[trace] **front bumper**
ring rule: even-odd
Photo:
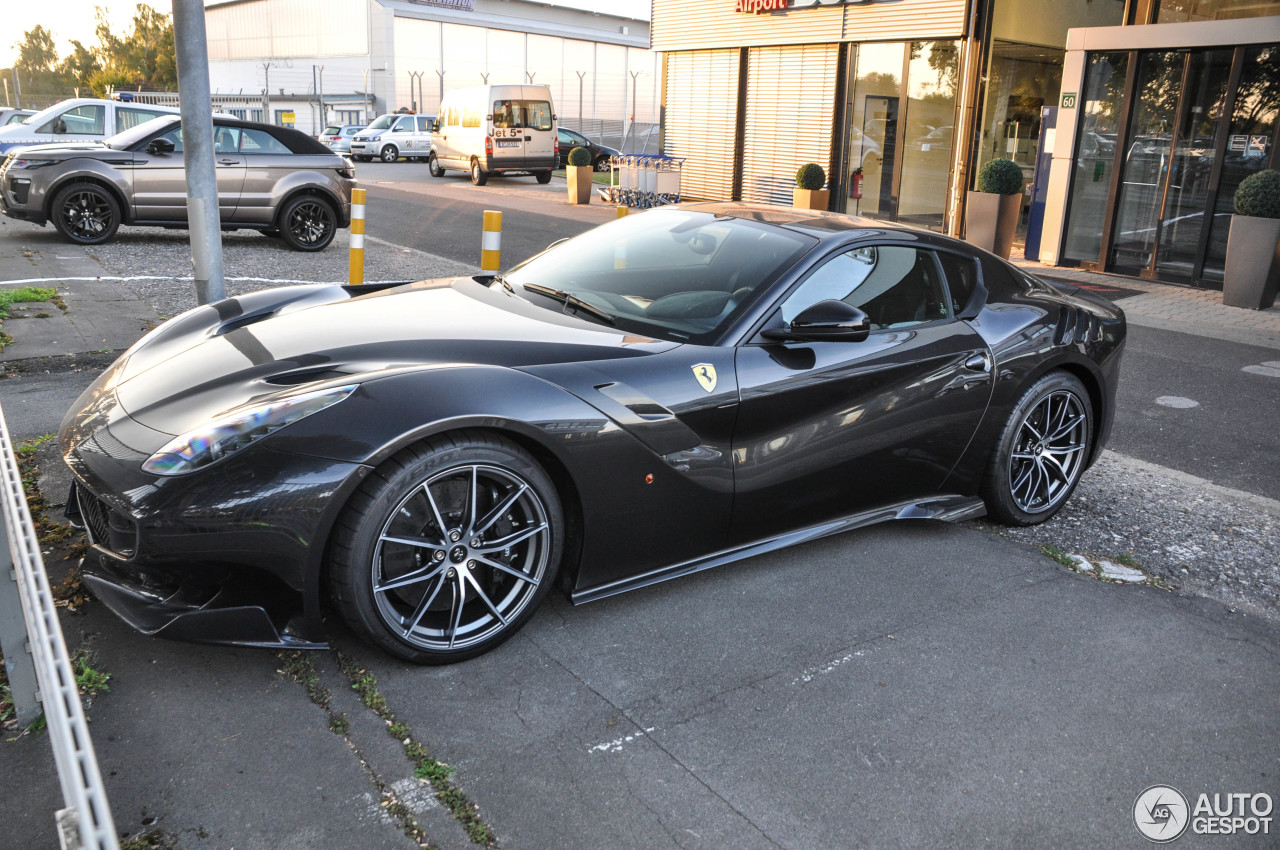
[[[43,212],[42,202],[44,196],[30,176],[24,171],[20,170],[18,174],[12,174],[11,164],[14,156],[9,154],[0,165],[0,212],[9,217],[42,225],[46,223],[47,219]]]
[[[199,642],[264,647],[314,647],[324,645],[319,588],[325,545],[338,513],[365,470],[359,464],[310,457],[253,446],[229,459],[189,475],[164,478],[142,472],[141,463],[168,438],[123,416],[100,428],[68,450],[64,428],[64,456],[75,478],[67,516],[85,527],[91,546],[80,567],[86,585],[104,604],[134,628],[148,635]]]

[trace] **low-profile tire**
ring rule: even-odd
[[[1052,371],[1041,377],[1025,391],[1008,418],[984,478],[982,492],[990,517],[1007,525],[1026,526],[1041,523],[1053,517],[1070,498],[1088,463],[1093,443],[1094,415],[1089,394],[1078,377],[1063,371]]]
[[[436,155],[433,153],[429,156],[428,163],[429,172],[432,177],[440,177],[444,176],[445,171],[439,164]]]
[[[74,183],[59,190],[50,208],[51,218],[57,230],[69,241],[84,245],[102,244],[113,238],[117,231],[121,220],[120,205],[111,192],[102,186],[91,183]]]
[[[388,144],[381,149],[380,154],[380,159],[386,163],[392,163],[396,162],[400,155],[398,150],[394,145]]]
[[[324,199],[316,195],[299,195],[288,201],[282,209],[277,220],[281,238],[292,248],[299,251],[310,252],[322,250],[330,244],[337,230],[337,216],[332,206]]]
[[[534,459],[516,445],[500,437],[476,432],[462,432],[413,445],[383,464],[363,482],[339,519],[329,563],[332,593],[336,606],[351,627],[374,645],[403,660],[423,664],[446,664],[486,653],[512,636],[528,621],[553,584],[563,549],[562,506],[552,481]]]
[[[474,185],[483,186],[487,183],[488,176],[481,166],[479,160],[473,158],[471,164],[471,179]]]
[[[540,171],[536,173],[536,179],[539,184],[546,184],[550,183],[552,176],[552,171]]]

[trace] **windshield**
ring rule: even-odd
[[[536,256],[503,275],[495,285],[510,284],[532,303],[592,321],[591,313],[604,313],[595,319],[622,329],[670,340],[703,343],[713,343],[771,283],[818,240],[767,224],[684,209],[660,209],[624,217],[592,230]],[[562,296],[579,299],[594,309],[577,309]],[[563,294],[558,299],[536,289],[551,289]]]
[[[390,114],[381,116],[372,123],[364,129],[368,130],[384,130],[390,127],[400,116],[395,114]]]
[[[103,143],[108,147],[118,150],[125,150],[140,142],[149,138],[167,128],[178,121],[180,116],[174,115],[165,115],[143,122],[106,139]]]

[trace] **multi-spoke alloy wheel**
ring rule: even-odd
[[[289,201],[281,212],[279,219],[281,235],[289,246],[299,251],[318,251],[326,247],[332,240],[336,232],[337,222],[336,216],[331,206],[323,200],[315,196],[304,195]]]
[[[479,437],[463,441],[421,445],[398,457],[387,476],[374,475],[356,498],[339,534],[334,571],[335,596],[353,626],[381,646],[406,659],[426,663],[444,663],[477,655],[497,645],[521,627],[550,588],[558,563],[561,538],[559,503],[551,482],[533,460],[515,446],[493,438]]]
[[[85,183],[77,183],[62,189],[55,198],[52,205],[52,216],[55,227],[67,239],[80,244],[99,244],[108,241],[115,235],[120,223],[120,209],[118,203],[109,191],[98,185]]]
[[[1028,525],[1042,522],[1055,514],[1067,500],[1078,482],[1089,458],[1093,430],[1092,409],[1088,395],[1079,379],[1065,372],[1051,372],[1035,383],[1023,396],[1010,416],[984,483],[984,497],[992,517],[1009,524]]]

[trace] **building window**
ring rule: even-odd
[[[243,108],[233,108],[228,110],[229,113],[239,119],[245,120],[247,116],[247,111]]]
[[[274,111],[275,117],[274,123],[279,126],[294,127],[295,117],[295,112],[292,110],[286,110],[278,109]]]
[[[1280,15],[1280,0],[1156,0],[1155,23],[1166,23],[1206,21]]]
[[[335,123],[340,125],[355,124],[361,123],[360,114],[360,110],[335,110],[336,119]]]
[[[263,110],[260,108],[257,108],[250,110],[250,120],[257,122],[262,122],[263,118]]]

